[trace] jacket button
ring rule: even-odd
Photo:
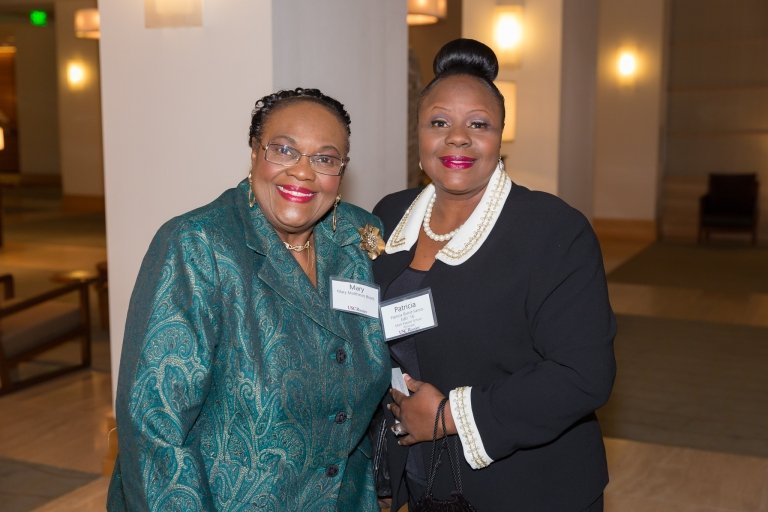
[[[338,424],[344,423],[347,419],[347,414],[344,412],[339,412],[336,416],[334,421]]]
[[[338,474],[339,470],[338,466],[334,465],[329,465],[326,471],[326,475],[329,477],[334,477]]]
[[[338,348],[336,352],[336,359],[339,364],[343,364],[346,360],[347,359],[347,355],[346,351],[342,348]]]

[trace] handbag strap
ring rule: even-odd
[[[461,479],[458,464],[459,458],[458,445],[454,444],[454,448],[456,453],[456,465],[451,455],[448,440],[444,409],[449,399],[446,397],[441,400],[438,406],[435,418],[433,433],[432,446],[430,458],[430,466],[427,486],[425,494],[431,495],[432,489],[438,466],[439,466],[443,449],[446,449],[448,456],[449,463],[456,488],[459,493],[463,492]],[[442,422],[443,436],[440,450],[437,454],[437,460],[435,460],[435,456],[437,449],[437,438],[438,426]]]
[[[459,493],[463,493],[463,489],[461,479],[459,467],[459,457],[458,444],[454,441],[453,445],[454,447],[456,459],[455,463],[451,456],[449,444],[445,419],[445,413],[444,408],[449,398],[444,398],[442,402],[443,407],[440,409],[444,438],[443,448],[444,446],[448,455],[449,464],[453,475],[454,482],[456,489]]]

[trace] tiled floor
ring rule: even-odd
[[[768,512],[768,459],[649,444],[620,439],[606,439],[611,477],[611,482],[606,492],[606,511],[611,512]],[[83,371],[0,399],[0,458],[8,458],[93,473],[101,473],[109,433],[105,419],[111,408],[109,373],[97,371]],[[620,284],[610,284],[611,301],[617,313],[762,326],[768,325],[768,296],[757,294],[725,294],[695,290]],[[0,269],[16,269],[26,272],[89,268],[105,258],[104,247],[47,244],[43,232],[37,241],[16,242],[10,237],[0,253]],[[37,509],[41,511],[104,511],[107,478],[101,477]],[[602,241],[608,272],[641,250],[644,244],[633,242]],[[15,221],[12,213],[8,222]]]

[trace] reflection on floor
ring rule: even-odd
[[[768,459],[644,443],[621,439],[606,439],[612,480],[606,492],[606,511],[611,512],[768,512]],[[100,474],[109,434],[105,419],[111,407],[110,377],[107,371],[83,371],[0,399],[0,459],[9,459],[89,474]],[[768,326],[768,296],[754,293],[740,296],[689,289],[675,289],[658,286],[610,284],[612,306],[620,314],[692,320],[711,320],[714,314],[721,323]],[[105,259],[104,245],[93,244],[93,239],[84,242],[80,232],[70,244],[58,233],[46,232],[45,222],[35,222],[36,235],[29,230],[18,236],[13,233],[32,215],[58,215],[55,207],[47,210],[21,196],[6,198],[8,228],[6,245],[0,252],[0,269],[16,271],[29,276],[45,276],[56,271],[88,268]],[[104,511],[107,482],[106,477],[98,477],[81,487],[62,495],[35,509],[39,511]],[[607,271],[611,270],[644,248],[643,243],[603,240],[603,247]],[[13,495],[4,495],[0,486],[0,502],[4,510],[30,510],[23,508],[9,508]],[[32,286],[42,286],[46,278],[31,279]]]

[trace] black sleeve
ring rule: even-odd
[[[529,287],[526,297],[526,311],[535,350],[540,356],[540,360],[488,385],[473,387],[471,395],[472,410],[485,450],[492,459],[497,460],[521,448],[542,445],[555,439],[571,426],[607,402],[615,376],[613,341],[616,331],[615,320],[609,304],[605,277],[599,245],[589,223],[580,214],[558,219],[557,234],[544,243],[530,274]]]

